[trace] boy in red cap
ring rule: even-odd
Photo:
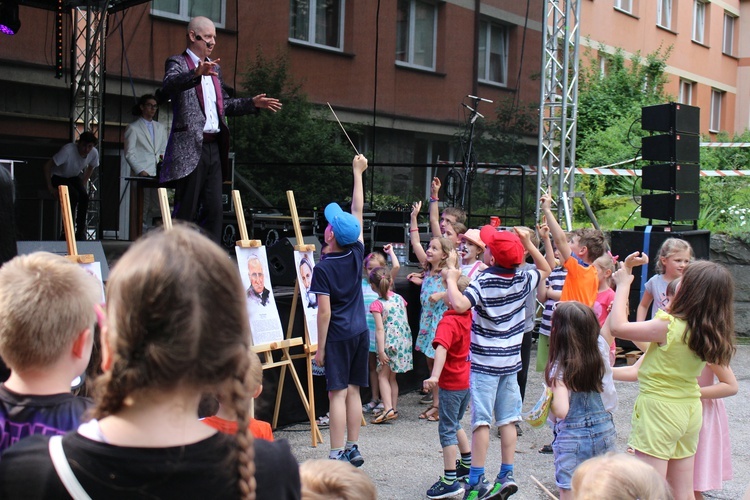
[[[458,270],[451,270],[446,273],[448,299],[457,313],[461,313],[473,307],[475,312],[471,330],[471,358],[472,460],[469,475],[469,487],[463,499],[504,499],[519,490],[512,474],[517,437],[514,423],[521,420],[522,403],[516,374],[521,368],[520,350],[524,332],[526,299],[550,273],[549,265],[531,240],[530,233],[526,228],[517,228],[513,231],[498,231],[490,225],[481,228],[480,236],[485,245],[485,261],[490,267],[474,279],[461,295],[457,287]],[[501,428],[502,466],[493,486],[485,478],[484,469],[489,443],[490,428],[493,424]],[[524,258],[524,248],[531,255],[537,268],[525,271],[517,270]]]

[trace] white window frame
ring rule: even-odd
[[[317,29],[317,25],[315,17],[317,12],[317,6],[319,2],[323,3],[325,0],[308,0],[308,9],[307,18],[308,28],[307,39],[295,38],[292,32],[292,21],[295,15],[293,6],[294,0],[290,0],[290,6],[289,41],[294,43],[307,45],[336,51],[343,52],[344,44],[345,0],[337,0],[339,3],[339,9],[340,15],[338,21],[338,39],[335,46],[316,42]]]
[[[482,20],[480,23],[480,32],[484,30],[485,40],[485,46],[483,51],[481,44],[481,34],[480,37],[480,44],[478,58],[484,56],[484,74],[477,75],[479,82],[506,87],[508,82],[509,26],[489,20]],[[500,35],[503,39],[503,51],[500,71],[502,81],[498,81],[491,79],[491,59],[492,55],[491,51],[487,49],[487,45],[491,47],[493,41],[492,36],[493,28],[503,30]],[[481,62],[478,66],[481,72]]]
[[[657,25],[667,30],[671,30],[672,22],[673,7],[672,0],[657,0]]]
[[[693,16],[692,37],[693,41],[701,44],[705,44],[705,38],[706,18],[708,6],[704,0],[694,0]]]
[[[680,79],[679,94],[678,102],[682,104],[692,105],[693,99],[693,91],[695,83],[690,80]]]
[[[629,14],[633,13],[633,0],[614,0],[614,7],[619,10],[625,12]]]
[[[734,41],[735,31],[737,23],[736,21],[736,17],[725,11],[724,16],[722,51],[723,53],[731,56],[734,55],[735,44]],[[729,28],[732,32],[729,33]]]
[[[408,24],[406,45],[406,61],[398,60],[398,52],[396,52],[396,65],[405,66],[423,69],[436,70],[437,50],[438,14],[438,6],[432,2],[420,0],[407,0],[409,5]],[[416,12],[417,4],[429,6],[433,9],[432,57],[429,67],[415,62],[415,56],[416,20]],[[396,47],[398,51],[398,38],[399,32],[397,27],[397,35]]]
[[[709,131],[713,133],[718,133],[721,129],[721,117],[723,105],[724,92],[716,89],[712,89],[711,94],[710,118]]]
[[[190,6],[193,0],[179,0],[179,12],[177,13],[160,10],[154,7],[154,2],[151,3],[151,14],[154,16],[189,22],[194,17],[190,15]],[[218,1],[221,3],[220,14],[220,20],[212,19],[216,28],[224,28],[226,24],[226,0],[211,0],[214,1]]]

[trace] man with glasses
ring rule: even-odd
[[[156,97],[150,94],[145,94],[138,100],[138,104],[133,109],[133,115],[140,117],[126,127],[124,148],[125,158],[134,175],[154,178],[157,174],[157,165],[162,159],[166,149],[168,134],[165,126],[154,119],[158,108]],[[153,226],[153,218],[159,216],[159,205],[157,191],[153,189],[145,189],[143,199],[143,225],[145,231]],[[130,223],[139,223],[134,220]]]
[[[213,60],[209,58],[216,43],[216,30],[212,21],[204,17],[196,17],[191,20],[187,28],[187,50],[179,55],[172,56],[166,60],[163,91],[172,98],[173,121],[160,176],[161,182],[172,182],[175,188],[175,203],[173,216],[178,219],[197,222],[215,242],[220,243],[222,224],[222,182],[230,177],[228,156],[229,148],[229,131],[224,117],[256,113],[263,108],[276,112],[281,108],[280,100],[260,94],[252,98],[230,98],[224,89],[218,59]]]

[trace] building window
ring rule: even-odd
[[[692,40],[701,44],[705,44],[705,36],[706,18],[707,4],[701,0],[694,0],[693,21]]]
[[[679,95],[678,102],[682,104],[692,105],[692,99],[694,82],[688,81],[689,80],[680,79]]]
[[[614,4],[615,8],[631,14],[633,13],[633,0],[615,0]]]
[[[711,101],[711,111],[709,129],[710,132],[719,132],[721,129],[721,116],[723,101],[724,92],[712,88]]]
[[[723,53],[729,55],[734,55],[734,40],[735,22],[736,18],[725,11],[724,16],[724,26],[723,49]]]
[[[672,0],[657,0],[657,25],[661,27],[666,29],[671,30],[672,10]]]
[[[316,46],[338,49],[343,51],[343,34],[344,0],[290,0],[290,40]]]
[[[401,64],[431,69],[435,69],[435,54],[437,23],[437,8],[435,4],[418,0],[398,0],[397,33],[396,61]]]
[[[506,26],[485,21],[480,22],[479,41],[479,46],[478,77],[479,81],[503,85],[507,85],[508,36],[508,28]]]
[[[224,0],[153,0],[151,11],[152,15],[185,21],[189,21],[194,17],[199,16],[203,16],[212,20],[217,28],[223,28],[225,25],[225,11],[226,5]]]

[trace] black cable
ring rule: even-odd
[[[639,118],[636,118],[630,125],[626,136],[626,140],[629,145],[633,148],[635,149],[639,149],[641,148],[635,145],[631,142],[631,132],[633,127],[639,120]]]

